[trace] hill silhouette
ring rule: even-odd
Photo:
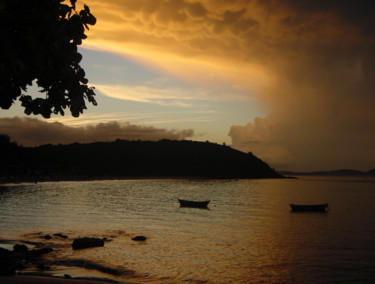
[[[15,179],[21,180],[80,180],[103,179],[148,178],[216,178],[221,179],[234,178],[238,179],[245,178],[279,178],[284,177],[272,169],[264,162],[250,153],[244,153],[226,146],[205,142],[183,141],[161,140],[157,142],[147,141],[135,141],[117,140],[113,142],[100,142],[85,144],[74,143],[67,145],[44,145],[37,147],[21,147],[9,142],[6,147],[2,145],[1,177],[3,181]]]

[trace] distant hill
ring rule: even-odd
[[[280,171],[279,173],[281,174],[290,176],[291,175],[296,175],[317,176],[375,176],[375,169],[366,172],[357,170],[347,169],[339,169],[341,170],[326,171],[322,171],[304,172],[284,171]]]
[[[264,162],[250,153],[244,153],[226,146],[205,142],[161,140],[157,142],[145,141],[133,141],[117,140],[113,142],[100,142],[85,144],[76,143],[67,145],[44,145],[37,147],[20,147],[13,144],[0,149],[3,159],[0,165],[1,172],[0,176],[2,180],[53,180],[80,180],[103,179],[146,178],[217,178],[222,179],[233,178],[237,179],[246,178],[280,178],[284,177],[272,169]],[[4,153],[3,149],[7,149]]]

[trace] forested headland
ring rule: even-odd
[[[9,141],[9,137],[2,135],[0,141],[0,152],[1,156],[0,171],[0,181],[5,182],[78,180],[111,179],[146,178],[195,178],[228,179],[277,178],[284,177],[279,174],[263,161],[251,153],[244,153],[227,146],[206,142],[164,140],[156,141],[135,141],[117,140],[113,142],[98,142],[86,144],[75,143],[67,145],[44,145],[36,147],[23,147]]]

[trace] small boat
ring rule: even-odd
[[[210,201],[211,200],[205,201],[192,201],[188,200],[178,199],[179,203],[180,203],[180,207],[184,207],[199,208],[207,208],[208,204]]]
[[[307,211],[320,212],[325,212],[328,207],[328,203],[323,203],[325,204],[319,204],[303,205],[291,204],[290,203],[291,211],[296,212],[303,212]]]

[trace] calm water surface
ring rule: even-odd
[[[309,177],[297,179],[277,180],[201,181],[171,180],[145,180],[47,183],[4,186],[0,188],[0,239],[11,239],[41,241],[40,235],[62,233],[70,237],[65,240],[57,237],[44,241],[56,250],[49,258],[61,260],[86,260],[101,266],[115,268],[122,272],[121,276],[103,274],[90,270],[53,266],[55,274],[69,274],[73,276],[98,276],[111,278],[122,281],[166,283],[179,283],[188,281],[194,283],[323,283],[372,282],[375,278],[375,179],[362,179]],[[106,237],[112,241],[106,242],[105,247],[73,251],[70,244],[75,237]],[[329,203],[329,213],[291,213],[289,202],[300,203]],[[176,198],[200,200],[210,199],[209,209],[180,208]],[[148,238],[146,242],[139,243],[130,239],[137,235],[143,235]]]

